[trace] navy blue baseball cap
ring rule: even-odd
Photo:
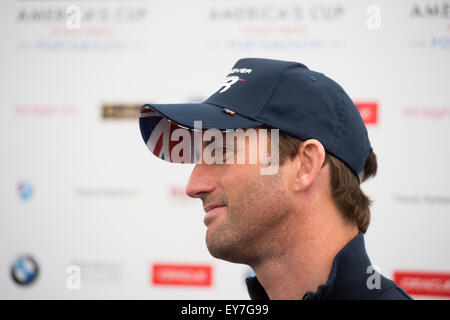
[[[216,129],[221,130],[267,126],[303,140],[314,138],[321,142],[326,151],[340,159],[358,176],[364,167],[367,158],[372,150],[367,131],[358,109],[340,85],[322,73],[312,71],[302,63],[258,58],[247,58],[238,60],[216,92],[202,103],[176,104],[145,104],[140,109],[140,128],[143,139],[153,153],[164,160],[171,161],[170,152],[175,143],[168,137],[177,128],[195,129],[194,121],[202,121],[202,129]]]

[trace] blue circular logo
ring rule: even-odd
[[[20,285],[27,285],[35,281],[38,275],[39,271],[38,266],[36,262],[32,257],[28,256],[23,256],[18,258],[11,268],[11,275],[14,281],[15,282]]]
[[[22,182],[18,184],[18,189],[19,195],[23,201],[26,201],[30,199],[34,193],[34,189],[32,185],[30,183],[26,182]]]

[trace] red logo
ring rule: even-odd
[[[378,103],[374,102],[355,102],[356,105],[358,109],[365,124],[376,124],[378,120]]]
[[[450,297],[450,273],[421,272],[400,271],[396,271],[394,274],[394,281],[403,289],[408,293],[412,295],[438,296],[441,297]]]
[[[152,283],[156,285],[171,285],[194,286],[211,286],[212,270],[211,266],[205,265],[184,265],[162,264],[153,264],[153,270]]]

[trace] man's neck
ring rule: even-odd
[[[266,291],[270,299],[301,299],[306,292],[310,291],[315,292],[318,286],[327,282],[334,258],[339,251],[352,239],[358,234],[357,228],[352,226],[348,226],[338,219],[332,221],[328,220],[338,216],[330,214],[317,220],[313,217],[311,221],[303,221],[301,225],[308,226],[308,228],[297,228],[288,239],[284,242],[284,247],[272,255],[252,266],[259,281]]]

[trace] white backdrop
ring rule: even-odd
[[[33,298],[242,299],[248,298],[244,283],[249,267],[224,262],[210,257],[204,242],[205,231],[201,201],[188,198],[183,191],[193,166],[172,164],[159,160],[148,151],[140,136],[136,110],[141,104],[201,101],[214,92],[236,60],[245,57],[260,57],[298,61],[336,80],[360,107],[368,128],[371,141],[379,160],[379,172],[376,178],[366,183],[363,188],[374,201],[371,224],[365,239],[369,256],[387,277],[405,271],[415,273],[400,284],[408,290],[426,291],[419,298],[441,298],[450,295],[450,174],[449,165],[450,111],[450,1],[343,1],[239,0],[21,1],[3,0],[0,5],[0,143],[1,151],[0,184],[0,298]],[[37,277],[28,284],[18,285],[10,274],[19,258],[32,256],[40,270]],[[66,269],[71,265],[79,266],[81,282],[72,282],[74,274]],[[170,265],[156,275],[154,266]],[[77,12],[66,10],[75,4]]]

